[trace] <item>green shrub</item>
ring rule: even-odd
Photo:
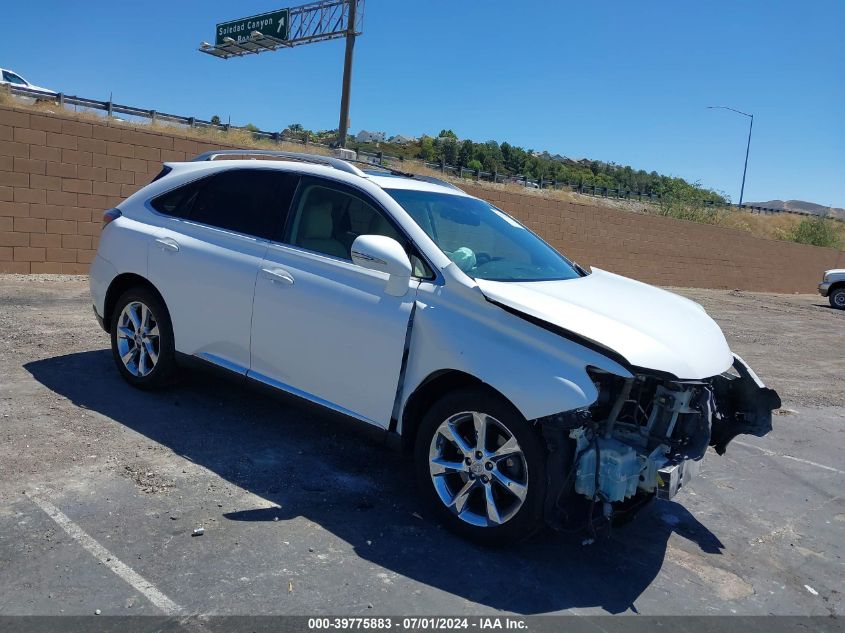
[[[707,200],[713,200],[717,193],[701,187],[700,183],[689,184],[680,179],[673,179],[660,189],[661,197],[657,206],[657,214],[677,219],[709,224],[720,224],[725,211],[718,207],[707,204]]]
[[[827,218],[817,216],[804,218],[794,229],[791,236],[792,241],[800,243],[823,247],[838,247],[839,243],[839,238],[832,220]]]

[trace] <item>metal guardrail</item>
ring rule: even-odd
[[[121,114],[148,120],[152,123],[165,122],[192,128],[214,129],[223,132],[234,130],[246,131],[256,139],[276,142],[301,143],[305,148],[309,145],[329,149],[331,145],[300,138],[293,134],[258,130],[250,126],[234,126],[227,123],[219,123],[194,117],[188,117],[115,103],[111,100],[102,101],[76,96],[30,89],[8,84],[0,87],[9,89],[10,94],[58,103],[60,107],[73,106],[106,112],[109,117]],[[658,194],[619,188],[611,188],[564,180],[531,179],[525,175],[489,172],[441,163],[433,163],[375,152],[357,150],[359,159],[383,167],[385,162],[417,162],[446,176],[489,182],[516,184],[535,189],[567,189],[581,194],[599,197],[652,202],[659,202],[663,198]],[[776,214],[785,213],[809,216],[817,215],[806,211],[777,209],[748,205],[736,205],[715,200],[704,201],[705,206],[729,208],[764,214]]]

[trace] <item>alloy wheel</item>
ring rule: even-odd
[[[132,301],[125,306],[118,320],[116,337],[119,356],[125,367],[133,376],[144,377],[150,374],[158,362],[160,351],[160,341],[158,324],[151,310],[143,303],[139,301]]]
[[[514,434],[500,420],[481,412],[471,411],[456,414],[441,423],[431,441],[429,453],[429,471],[433,485],[442,503],[461,520],[474,526],[491,527],[503,524],[515,516],[525,501],[528,489],[528,471],[526,458]]]

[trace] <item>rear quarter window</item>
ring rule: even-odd
[[[154,198],[151,202],[151,206],[160,213],[174,217],[187,218],[190,212],[199,187],[199,183],[191,183],[177,188],[171,191]]]

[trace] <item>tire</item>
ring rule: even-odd
[[[829,298],[829,302],[831,306],[836,309],[845,309],[845,287],[840,287],[835,289],[830,293]]]
[[[418,484],[425,501],[444,525],[460,535],[484,544],[501,545],[528,538],[543,526],[543,508],[546,486],[546,452],[539,434],[510,403],[497,394],[485,388],[466,388],[447,394],[433,404],[424,417],[418,430],[415,446],[415,462]],[[486,443],[479,458],[476,428],[485,428]]]
[[[158,389],[169,385],[176,367],[173,331],[169,314],[166,307],[157,294],[147,288],[135,287],[124,292],[117,301],[111,317],[110,332],[113,359],[122,377],[133,387],[146,390]]]

